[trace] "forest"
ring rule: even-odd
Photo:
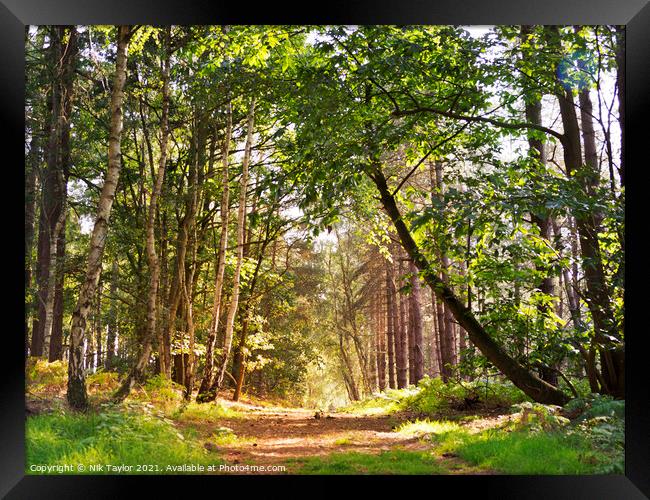
[[[623,26],[298,26],[238,26],[61,25],[25,27],[25,273],[26,473],[31,474],[176,474],[180,473],[295,474],[623,474],[625,390],[624,281],[625,264],[625,30]]]

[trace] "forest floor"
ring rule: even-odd
[[[219,404],[228,410],[233,411],[236,416],[219,418],[213,421],[181,421],[178,426],[181,430],[190,428],[197,432],[205,447],[211,451],[216,451],[228,465],[247,464],[265,467],[267,474],[289,474],[299,472],[307,461],[316,457],[326,460],[329,456],[340,457],[344,456],[381,455],[390,458],[390,452],[422,452],[430,455],[435,446],[427,436],[399,432],[400,426],[412,420],[412,416],[405,414],[393,414],[363,415],[340,412],[328,412],[317,414],[313,410],[273,406],[261,406],[246,401],[234,402],[227,399],[220,399]],[[451,452],[435,456],[434,470],[449,474],[490,474],[495,472],[469,465]],[[491,414],[478,417],[465,423],[475,430],[494,427],[503,422],[503,416]],[[215,430],[233,438],[219,439],[215,445],[209,438],[215,434]],[[356,469],[363,473],[364,467],[361,462]],[[278,471],[276,466],[283,466],[287,469]]]
[[[235,403],[229,391],[224,391],[216,402],[200,404],[183,400],[182,388],[154,377],[141,387],[137,387],[123,403],[113,404],[108,396],[119,386],[116,373],[97,373],[88,378],[90,409],[82,413],[70,411],[65,400],[65,365],[44,366],[36,368],[26,393],[26,472],[33,474],[68,474],[62,465],[76,464],[84,474],[98,473],[95,464],[113,464],[99,473],[117,473],[109,467],[124,466],[118,473],[141,474],[217,473],[240,474],[564,474],[622,473],[624,460],[624,402],[600,397],[577,399],[561,411],[573,420],[557,414],[558,408],[524,402],[517,404],[511,386],[497,384],[478,401],[466,397],[465,389],[431,380],[417,388],[388,391],[327,413],[311,409],[290,407],[289,403],[244,396]]]

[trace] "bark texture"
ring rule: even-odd
[[[78,410],[85,410],[88,405],[83,359],[83,345],[88,315],[92,305],[92,301],[99,279],[109,220],[121,168],[121,139],[123,124],[123,114],[122,109],[126,76],[127,51],[131,30],[130,26],[118,26],[116,69],[111,96],[111,106],[108,157],[108,167],[99,200],[97,213],[90,241],[90,248],[87,263],[86,276],[79,292],[78,301],[72,316],[68,373],[67,398],[71,407]]]

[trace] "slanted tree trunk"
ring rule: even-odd
[[[192,280],[185,280],[183,284],[183,291],[186,309],[187,322],[189,342],[189,351],[184,372],[183,383],[185,386],[185,399],[189,401],[191,398],[194,385],[195,353],[194,355],[195,345],[195,333],[193,309],[193,303],[191,293]]]
[[[232,127],[232,104],[228,102],[226,112],[226,129],[222,151],[222,163],[223,167],[222,180],[223,189],[221,203],[221,229],[216,269],[214,297],[210,329],[206,343],[206,352],[204,373],[196,399],[197,402],[207,402],[215,399],[209,392],[214,380],[214,352],[216,348],[217,333],[221,311],[222,293],[225,269],[227,238],[228,240],[229,208],[229,170],[228,166]]]
[[[238,359],[233,360],[233,364],[236,380],[236,385],[233,397],[233,401],[239,401],[243,387],[246,368],[246,355],[245,351],[249,328],[250,318],[250,312],[254,307],[254,299],[253,295],[257,286],[259,274],[262,266],[265,253],[269,243],[273,240],[275,243],[275,237],[271,235],[271,221],[275,210],[271,209],[266,220],[264,235],[264,239],[259,246],[255,270],[250,281],[244,310],[241,315],[242,319],[242,324],[240,341],[237,352]],[[246,244],[244,250],[244,257],[247,257],[250,250],[252,231],[248,230],[246,238]],[[257,200],[256,198],[253,203],[253,212],[255,212]]]
[[[169,360],[171,355],[171,342],[175,331],[177,314],[184,294],[183,290],[186,279],[186,260],[188,248],[194,230],[198,201],[199,186],[198,177],[199,171],[202,167],[205,160],[204,152],[206,137],[206,128],[205,117],[199,110],[195,110],[196,122],[192,145],[193,153],[193,162],[190,166],[189,179],[188,178],[189,190],[186,205],[186,212],[181,223],[176,244],[176,254],[173,278],[168,297],[168,311],[165,326],[161,336],[162,354],[164,360]],[[194,358],[190,354],[190,363],[194,364]],[[169,363],[165,363],[165,369],[170,368]],[[168,371],[164,374],[169,375]]]
[[[170,47],[171,27],[166,28],[164,45],[166,52],[162,70],[162,106],[160,155],[158,168],[153,183],[148,212],[146,227],[146,251],[149,270],[149,283],[147,299],[147,317],[145,335],[139,357],[135,365],[114,396],[115,400],[122,400],[128,396],[135,382],[143,380],[145,368],[149,362],[153,342],[157,335],[158,299],[158,291],[160,276],[160,264],[155,242],[155,233],[156,217],[158,210],[158,202],[162,189],[166,167],[169,130],[169,75],[171,51]],[[167,366],[167,360],[160,356],[163,366]]]
[[[360,395],[354,376],[354,372],[352,364],[347,353],[347,347],[344,342],[344,336],[343,332],[339,330],[339,353],[343,364],[342,371],[350,400],[355,401],[360,400]]]
[[[373,165],[369,173],[379,192],[382,204],[396,229],[403,247],[409,255],[427,283],[435,292],[437,297],[448,306],[454,317],[467,332],[470,340],[498,369],[526,394],[536,401],[542,403],[563,405],[569,399],[563,392],[547,383],[528,371],[507,354],[505,350],[493,340],[491,336],[445,282],[440,279],[431,270],[431,265],[421,251],[403,220],[394,198],[389,189],[383,173],[378,165]]]
[[[109,133],[108,168],[98,204],[98,210],[90,242],[90,248],[85,279],[79,292],[78,301],[72,316],[72,325],[70,339],[70,350],[68,370],[67,398],[71,407],[77,410],[85,410],[88,405],[85,377],[83,366],[83,343],[88,315],[101,271],[101,265],[110,215],[121,167],[121,137],[123,121],[122,107],[124,96],[124,87],[126,76],[127,49],[131,31],[131,26],[118,26],[116,69],[111,96],[111,116]]]

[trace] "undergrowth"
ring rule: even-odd
[[[430,416],[451,410],[464,411],[483,409],[507,408],[514,404],[529,400],[522,391],[509,382],[505,381],[493,381],[451,382],[445,383],[439,378],[432,378],[426,377],[420,381],[416,387],[412,386],[404,389],[389,389],[383,392],[374,394],[364,400],[355,402],[338,410],[344,412],[368,415],[377,414],[388,414],[404,411],[415,413],[424,416]]]
[[[70,474],[109,474],[117,472],[106,467],[102,470],[91,470],[91,466],[112,464],[128,466],[121,473],[142,474],[159,474],[170,473],[167,467],[192,463],[208,466],[221,462],[218,456],[207,451],[191,436],[182,434],[172,422],[151,411],[138,412],[129,408],[107,408],[98,413],[79,414],[65,413],[53,413],[37,415],[29,418],[26,423],[26,453],[27,457],[26,474],[59,474],[62,470],[52,466],[72,465],[74,470],[62,472]],[[50,466],[49,470],[42,466]]]
[[[334,453],[324,457],[312,457],[305,459],[294,459],[286,462],[290,465],[298,465],[297,474],[317,474],[332,475],[365,474],[443,474],[447,471],[431,453],[399,450],[392,450],[375,454],[352,452]]]

